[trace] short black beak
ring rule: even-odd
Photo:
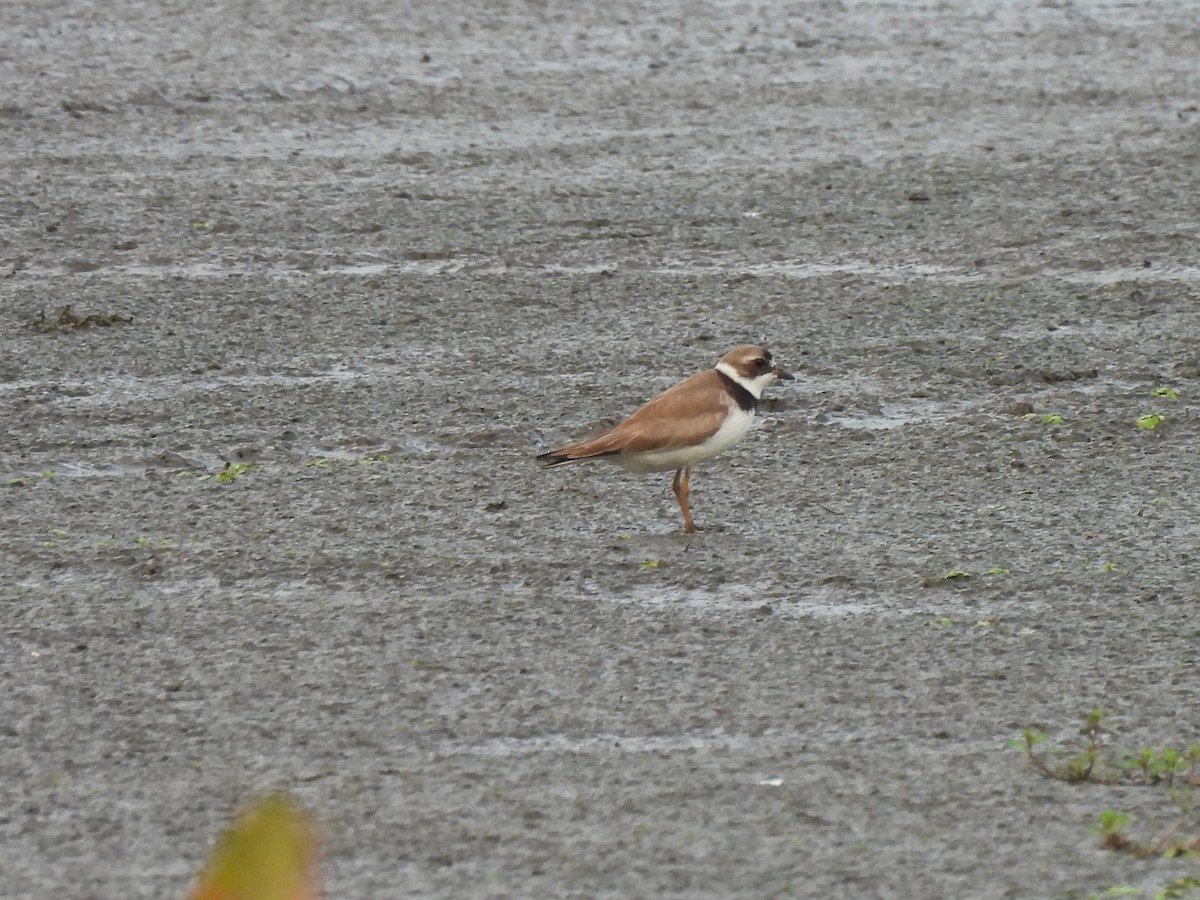
[[[772,370],[777,379],[791,381],[796,379],[791,373],[779,366],[777,366]]]

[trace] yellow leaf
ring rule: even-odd
[[[189,900],[319,900],[316,882],[316,840],[310,817],[293,801],[283,794],[274,794],[259,800],[241,814],[222,835],[189,896]]]

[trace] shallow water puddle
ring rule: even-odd
[[[800,280],[845,276],[865,278],[879,282],[902,283],[917,280],[964,284],[994,281],[996,273],[963,268],[904,262],[880,264],[858,259],[834,262],[700,263],[685,261],[658,266],[640,266],[619,258],[588,264],[533,263],[512,265],[489,254],[467,253],[428,259],[370,260],[325,265],[314,259],[312,265],[297,266],[282,258],[275,263],[189,262],[158,264],[141,263],[105,266],[93,275],[206,278],[237,277],[301,278],[322,275],[372,277],[390,273],[402,275],[451,275],[469,271],[481,275],[500,275],[516,271],[586,276],[618,271],[645,273],[666,277],[733,276],[779,277]],[[1171,266],[1154,268],[1130,267],[1097,270],[1057,269],[1005,275],[1007,281],[1041,277],[1061,280],[1069,283],[1101,286],[1137,282],[1173,282],[1200,285],[1200,266]],[[75,275],[69,268],[58,266],[28,266],[24,271],[38,276]]]
[[[44,465],[37,473],[43,477],[88,478],[111,478],[144,475],[150,465],[122,464],[90,465],[83,463],[62,462]],[[5,477],[12,481],[35,477],[27,471],[13,473]]]
[[[876,431],[893,429],[904,425],[927,421],[933,418],[943,421],[951,414],[943,404],[933,401],[922,401],[904,404],[879,404],[878,412],[858,414],[851,412],[831,412],[823,414],[819,420],[824,424],[838,425],[847,428]]]
[[[791,735],[754,736],[722,734],[700,735],[626,735],[606,734],[586,737],[572,737],[556,735],[523,738],[501,737],[474,744],[451,744],[441,751],[443,755],[471,755],[503,758],[548,753],[594,754],[607,756],[617,752],[631,754],[737,750],[752,746],[758,747],[775,745],[794,746],[797,738]]]
[[[300,373],[267,373],[225,374],[214,371],[201,375],[132,376],[106,375],[101,386],[96,381],[53,381],[28,379],[0,382],[0,394],[25,395],[52,387],[56,394],[42,402],[60,402],[72,405],[92,404],[121,399],[144,401],[207,393],[230,387],[297,387],[328,382],[346,383],[382,374],[397,374],[403,372],[402,368],[374,366],[371,372],[342,368]]]
[[[1142,323],[1091,322],[1086,324],[1061,324],[1050,327],[1044,322],[1013,325],[999,332],[999,337],[1009,339],[1032,340],[1040,342],[1081,337],[1094,338],[1102,336],[1111,337],[1118,337],[1136,334],[1145,328]]]
[[[883,602],[859,597],[848,597],[841,591],[825,586],[797,588],[786,597],[779,594],[779,584],[760,582],[754,585],[723,584],[720,589],[684,588],[671,585],[656,585],[636,588],[624,596],[611,598],[613,602],[654,606],[678,606],[691,609],[751,612],[765,606],[770,608],[770,614],[797,617],[841,618],[846,616],[883,613],[894,614],[895,610]]]

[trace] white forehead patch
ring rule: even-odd
[[[746,378],[730,365],[722,361],[717,364],[716,368],[735,382],[744,388],[756,399],[761,399],[763,391],[767,385],[775,380],[775,375],[771,370],[751,378]]]

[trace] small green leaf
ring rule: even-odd
[[[1107,808],[1097,815],[1097,825],[1092,830],[1096,833],[1106,836],[1119,831],[1129,825],[1131,817],[1127,814],[1111,808]]]
[[[970,573],[964,570],[951,570],[942,577],[946,580],[961,579],[967,580],[971,577]]]
[[[1193,875],[1184,875],[1168,882],[1160,891],[1155,894],[1155,900],[1181,900],[1188,897],[1195,897],[1194,889],[1200,888],[1200,877]]]
[[[215,480],[219,483],[223,484],[235,481],[240,477],[247,472],[261,469],[261,464],[252,462],[233,463],[227,463],[225,467],[215,475]]]
[[[1009,574],[1009,569],[1001,566],[996,566],[982,573],[986,575],[1004,575]]]
[[[1062,424],[1064,420],[1061,415],[1047,413],[1041,414],[1031,412],[1025,414],[1023,417],[1026,421],[1037,422],[1048,425],[1055,425]]]
[[[1030,746],[1039,744],[1049,739],[1049,735],[1041,730],[1027,728],[1023,730],[1023,737]]]
[[[1005,743],[1009,748],[1031,753],[1034,747],[1048,739],[1048,735],[1044,732],[1040,730],[1032,728],[1024,728],[1019,738],[1011,739]]]
[[[649,559],[642,563],[640,567],[641,571],[656,569],[660,566],[660,561],[657,559]]]
[[[1136,424],[1138,429],[1145,430],[1152,430],[1158,427],[1166,418],[1159,413],[1151,413],[1138,418]]]
[[[1161,386],[1156,388],[1152,391],[1152,395],[1172,399],[1178,399],[1180,395],[1176,389],[1168,386]]]

